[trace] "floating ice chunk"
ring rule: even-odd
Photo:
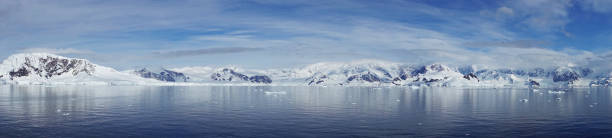
[[[70,113],[64,113],[61,115],[66,116],[70,115]]]
[[[354,102],[350,104],[352,104],[354,105],[358,104]]]
[[[534,93],[535,92],[539,91],[539,89],[533,89]]]
[[[286,92],[284,91],[265,91],[264,93],[268,95],[273,95],[286,94]]]
[[[56,112],[59,113],[63,111],[61,109],[57,109]]]
[[[556,91],[550,90],[547,92],[552,93],[565,93],[565,91],[560,90]]]
[[[524,102],[528,102],[530,100],[526,99],[522,99],[519,101]]]
[[[590,108],[593,108],[595,106],[593,105],[589,105]]]
[[[417,86],[410,86],[411,89],[419,89],[421,87]]]
[[[556,98],[556,100],[561,100],[561,98]]]

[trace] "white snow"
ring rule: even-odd
[[[260,70],[246,69],[233,66],[223,67],[188,67],[167,69],[182,73],[190,78],[188,82],[177,83],[173,82],[165,82],[140,77],[131,70],[121,72],[111,68],[94,64],[85,59],[70,58],[46,53],[26,53],[11,55],[0,64],[0,84],[46,85],[178,85],[182,86],[205,85],[223,85],[260,86],[264,85],[287,86],[372,86],[380,87],[385,86],[407,86],[413,89],[417,89],[423,86],[464,87],[528,87],[530,80],[538,82],[541,87],[583,87],[605,85],[593,81],[608,82],[612,76],[609,72],[598,78],[594,76],[584,76],[570,83],[566,81],[554,82],[551,76],[534,76],[496,71],[495,69],[482,66],[478,68],[480,72],[476,73],[477,78],[471,78],[467,79],[465,73],[460,73],[458,69],[441,64],[415,65],[375,60],[364,60],[352,62],[326,62],[313,64],[302,67],[293,68]],[[211,75],[215,73],[222,73],[225,68],[248,76],[259,75],[264,75],[272,78],[272,84],[263,84],[240,80],[224,81],[212,80]],[[67,72],[60,75],[54,75],[50,77],[38,74],[48,74],[47,70],[36,70],[53,65],[40,60],[51,57],[64,60],[74,60],[79,63],[74,68],[60,68],[63,66],[55,65],[54,67]],[[24,67],[34,74],[19,77],[11,77],[9,72],[16,71]],[[577,72],[573,67],[558,67],[555,73],[562,73],[571,74]],[[230,76],[220,76],[225,79]],[[476,71],[474,66],[470,66]]]

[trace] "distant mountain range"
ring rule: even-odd
[[[318,63],[299,68],[258,70],[233,67],[189,67],[168,69],[164,68],[143,68],[119,72],[114,69],[97,65],[83,59],[71,58],[45,53],[25,53],[10,56],[0,64],[0,83],[7,84],[50,85],[59,84],[106,85],[215,85],[219,84],[228,85],[293,85],[316,86],[429,86],[452,87],[581,87],[604,86],[610,85],[611,72],[598,71],[585,67],[561,67],[524,69],[484,68],[477,68],[471,65],[465,66],[451,67],[441,64],[417,65],[371,60],[343,63]]]

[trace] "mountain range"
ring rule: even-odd
[[[563,66],[543,68],[521,69],[496,68],[488,67],[478,67],[474,65],[452,66],[441,64],[430,64],[424,65],[399,63],[374,60],[364,60],[344,63],[336,62],[317,63],[297,68],[273,69],[246,69],[235,67],[194,67],[172,68],[141,68],[124,71],[120,71],[95,64],[85,59],[71,58],[45,53],[23,53],[10,56],[0,64],[0,82],[4,84],[51,85],[61,84],[98,85],[287,85],[310,86],[427,86],[450,87],[582,87],[609,86],[611,77],[610,72],[593,70],[587,67]]]

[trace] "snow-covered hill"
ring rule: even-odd
[[[14,84],[97,84],[156,85],[161,84],[207,85],[211,84],[236,85],[295,85],[318,86],[429,86],[452,87],[571,87],[594,86],[608,86],[612,80],[611,72],[598,71],[585,67],[564,66],[528,69],[512,69],[470,65],[454,67],[442,64],[415,65],[374,60],[365,60],[345,63],[337,62],[330,62],[318,63],[296,68],[257,70],[234,67],[189,67],[154,70],[148,68],[121,72],[105,67],[94,64],[84,59],[69,58],[51,54],[37,53],[12,55],[0,64],[0,82]]]
[[[100,66],[92,63],[84,59],[68,58],[52,54],[40,53],[26,53],[22,54],[16,54],[9,57],[0,64],[0,79],[3,83],[7,84],[86,84],[123,85],[144,84],[157,82],[154,80],[146,79],[126,73],[119,72],[111,68]]]
[[[150,78],[155,79],[160,81],[171,82],[187,82],[190,78],[186,76],[182,73],[173,71],[163,68],[157,68],[153,69],[149,68],[141,68],[143,69],[136,70],[130,73],[133,73],[141,77],[146,78]]]
[[[599,86],[607,86],[612,76],[607,73],[596,75],[595,71],[589,68],[579,67],[557,67],[526,69],[516,69],[494,68],[468,66],[452,67],[441,64],[417,65],[396,63],[383,61],[371,60],[365,60],[353,62],[343,63],[333,62],[317,63],[300,68],[284,69],[254,70],[242,69],[234,67],[226,68],[198,67],[193,67],[174,69],[175,71],[182,72],[199,80],[244,81],[249,79],[242,74],[258,74],[261,76],[266,76],[275,82],[271,84],[297,85],[326,86],[430,86],[453,87],[576,87]],[[213,78],[208,78],[211,74]]]
[[[185,73],[189,77],[193,78],[191,82],[202,83],[214,83],[219,84],[217,83],[234,84],[271,84],[272,80],[269,76],[259,73],[251,71],[246,71],[239,69],[235,67],[221,67],[217,68],[205,67],[188,67],[184,68],[171,69],[174,71]]]

